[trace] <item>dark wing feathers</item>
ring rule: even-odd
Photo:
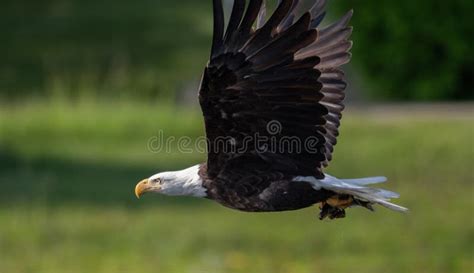
[[[231,180],[222,178],[229,174],[262,172],[271,173],[284,172],[285,175],[311,175],[323,177],[322,169],[331,159],[337,139],[343,105],[345,83],[344,74],[338,67],[349,61],[352,43],[348,40],[352,31],[347,25],[352,15],[352,11],[333,24],[321,29],[317,28],[325,16],[324,7],[327,0],[317,0],[311,9],[297,19],[298,0],[282,0],[267,21],[265,0],[251,0],[246,8],[246,0],[235,0],[227,28],[224,34],[224,16],[221,0],[213,0],[214,8],[214,35],[210,61],[203,75],[199,97],[204,116],[209,147],[207,169],[207,175],[212,179],[219,177],[231,184]],[[284,137],[295,137],[301,141],[310,138],[316,140],[316,149],[309,151],[303,149],[297,152],[281,147],[275,151],[261,151],[261,144],[253,141],[245,142],[245,137],[274,137],[280,144]],[[227,150],[220,149],[216,140],[227,136],[226,145],[233,149]],[[278,131],[271,132],[269,125],[276,121]],[[271,144],[269,140],[262,145]]]
[[[231,15],[226,32],[225,43],[227,46],[232,40],[233,36],[235,32],[239,26],[243,16],[245,9],[245,0],[235,0],[234,3]]]
[[[223,47],[222,46],[223,40],[222,40],[224,32],[224,14],[222,2],[221,0],[213,0],[213,9],[214,17],[213,30],[214,28],[213,35],[213,39],[211,53],[211,59],[215,57],[218,53],[218,50]]]
[[[290,8],[291,8],[292,0],[283,0],[278,6],[275,11],[262,28],[256,30],[254,35],[250,38],[246,44],[241,50],[241,51],[249,56],[253,55],[257,51],[263,48],[268,43],[272,42],[274,32],[279,24],[284,18]]]
[[[278,31],[283,31],[290,27],[294,22],[294,20],[296,16],[296,8],[298,7],[299,1],[300,0],[294,0],[292,5],[284,20],[281,23],[278,28],[279,28]]]
[[[326,0],[316,0],[311,9],[310,12],[313,18],[310,27],[313,28],[317,28],[321,22],[322,22],[325,17],[326,13],[324,9],[326,4]]]
[[[265,24],[267,12],[266,5],[266,1],[263,1],[258,16],[256,28],[259,29]]]

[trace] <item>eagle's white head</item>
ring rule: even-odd
[[[199,165],[196,165],[180,171],[170,172],[164,172],[156,174],[138,183],[135,188],[135,193],[138,198],[145,193],[152,192],[173,196],[188,196],[203,197],[207,196],[206,191],[202,184],[202,180],[199,174]]]

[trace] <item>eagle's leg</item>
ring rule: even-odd
[[[334,207],[333,207],[327,203],[323,202],[325,203],[321,203],[321,209],[319,217],[320,221],[321,220],[325,219],[327,217],[332,220],[334,219],[343,218],[345,217],[345,210],[340,208]]]
[[[325,203],[326,203],[331,206],[336,208],[343,209],[347,208],[353,205],[354,203],[354,198],[350,195],[340,194],[336,194],[325,201]]]
[[[340,194],[336,194],[320,204],[320,208],[321,210],[319,218],[322,220],[328,217],[331,219],[345,218],[345,209],[352,206],[356,205],[361,206],[373,211],[373,207],[372,207],[371,203],[359,200],[350,195]]]
[[[353,205],[354,203],[354,199],[351,195],[346,195],[336,194],[325,201],[321,203],[320,207],[321,211],[319,217],[321,221],[327,217],[332,220],[334,219],[345,218],[345,209]]]
[[[320,204],[321,211],[319,217],[321,221],[327,217],[332,220],[333,219],[345,218],[345,209],[353,205],[354,201],[353,197],[349,195],[344,195],[338,194],[331,197],[325,201]]]

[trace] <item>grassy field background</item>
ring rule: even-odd
[[[25,103],[0,106],[0,271],[9,273],[104,272],[188,272],[192,273],[247,272],[263,273],[378,272],[473,272],[474,238],[473,207],[474,118],[472,110],[464,110],[447,115],[436,110],[423,114],[407,111],[394,114],[348,109],[333,162],[328,172],[339,177],[360,177],[386,174],[390,183],[384,186],[401,193],[399,203],[412,209],[409,214],[403,215],[380,208],[374,213],[360,209],[350,209],[345,220],[319,222],[316,207],[300,211],[270,214],[248,214],[229,210],[206,200],[148,195],[137,201],[133,195],[133,187],[137,181],[161,170],[182,168],[203,161],[205,154],[180,154],[174,148],[168,153],[152,153],[148,148],[148,141],[161,130],[168,136],[190,136],[195,138],[203,134],[201,117],[197,110],[155,105],[112,103]]]

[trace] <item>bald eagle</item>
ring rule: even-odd
[[[343,102],[346,83],[340,66],[349,62],[352,43],[349,39],[352,29],[348,23],[353,14],[352,10],[334,23],[325,27],[319,26],[325,15],[324,9],[326,0],[316,0],[312,8],[298,17],[298,0],[281,0],[267,21],[265,0],[235,0],[226,29],[222,0],[213,0],[214,24],[213,38],[210,59],[204,71],[199,92],[199,101],[203,113],[207,139],[207,162],[179,171],[158,173],[138,183],[135,188],[137,198],[147,192],[152,192],[176,196],[193,196],[211,199],[229,208],[250,212],[267,212],[296,210],[319,204],[321,220],[327,217],[332,219],[345,217],[345,209],[352,206],[361,206],[372,210],[374,203],[399,212],[407,209],[389,202],[393,198],[397,198],[398,194],[385,190],[366,186],[387,181],[385,177],[376,177],[357,179],[339,179],[323,172],[331,160],[344,107]]]

